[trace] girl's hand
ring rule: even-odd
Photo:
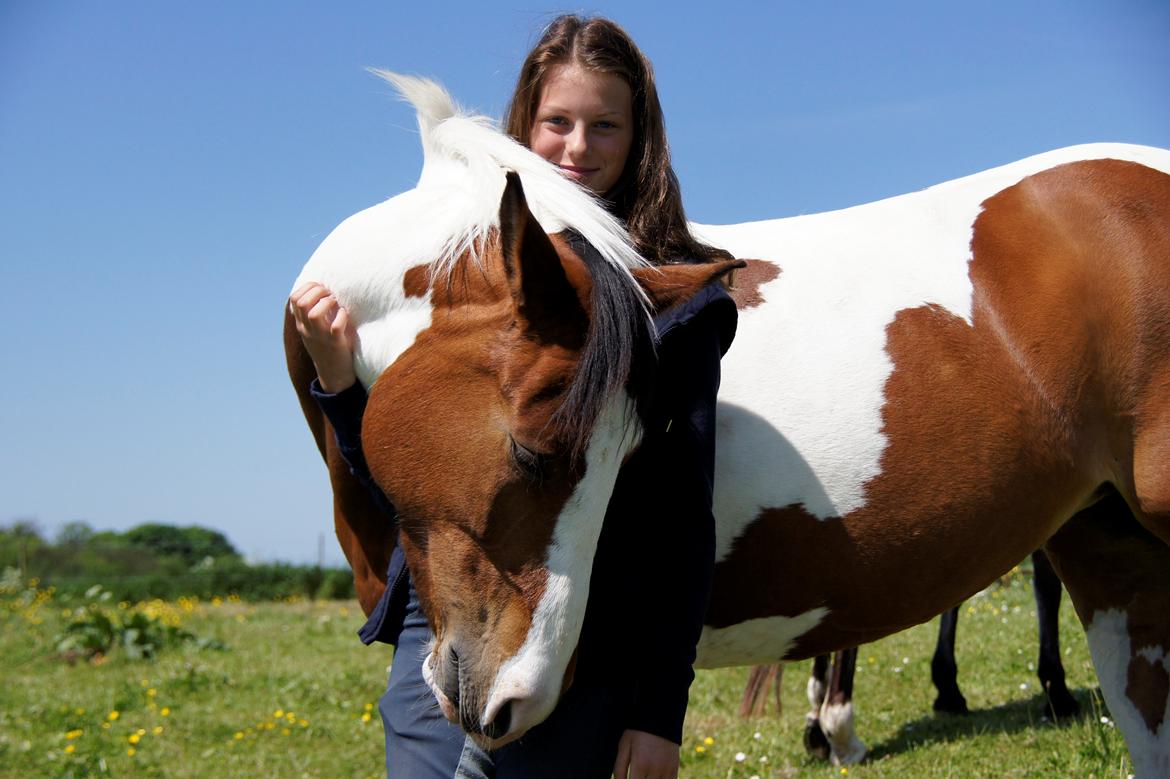
[[[330,290],[319,283],[309,282],[295,290],[289,298],[289,307],[295,321],[296,327],[316,368],[321,388],[328,393],[337,393],[353,385],[356,380],[353,364],[353,351],[356,340],[356,332],[349,320],[347,311],[337,301]]]
[[[626,730],[620,740],[614,770],[614,779],[677,779],[680,764],[679,745],[655,735],[646,732],[634,730]]]

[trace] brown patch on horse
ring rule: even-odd
[[[777,264],[768,261],[756,259],[747,259],[745,267],[734,272],[731,277],[729,292],[736,304],[738,310],[744,310],[756,307],[764,303],[765,299],[760,292],[761,287],[779,277],[781,270]]]
[[[1163,722],[1167,701],[1170,696],[1170,675],[1162,658],[1151,660],[1138,654],[1132,658],[1128,669],[1126,695],[1139,711],[1151,733],[1156,733]]]
[[[423,264],[410,267],[403,275],[403,286],[404,294],[408,297],[425,298],[430,287],[430,270],[429,265]]]
[[[1041,406],[994,346],[976,335],[964,320],[934,305],[901,311],[887,329],[887,350],[896,368],[886,382],[882,419],[887,442],[878,475],[865,484],[866,504],[844,517],[817,518],[800,505],[764,509],[737,541],[728,557],[718,564],[708,624],[721,628],[747,619],[777,615],[794,616],[822,606],[831,611],[824,621],[800,639],[785,659],[801,659],[865,643],[928,620],[988,584],[1039,545],[1055,525],[1071,478],[1065,465],[1047,451],[1053,436],[1031,421]],[[1050,524],[1014,522],[998,526],[993,534],[977,517],[1047,516]],[[802,575],[776,578],[771,586],[761,587],[757,573],[762,570],[800,571]],[[983,489],[956,492],[954,485],[978,482]],[[1055,469],[1037,472],[1036,465],[1048,461]],[[954,440],[970,441],[968,446],[954,447]],[[966,569],[965,579],[952,575]]]

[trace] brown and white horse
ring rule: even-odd
[[[709,241],[753,261],[739,276],[740,327],[723,367],[716,484],[717,554],[714,588],[697,661],[704,668],[804,658],[871,641],[931,618],[985,586],[1043,544],[1083,620],[1105,699],[1142,774],[1170,774],[1170,366],[1170,152],[1134,146],[1096,145],[1059,150],[912,194],[838,212],[696,230]],[[426,162],[417,188],[349,218],[325,240],[299,277],[329,285],[358,322],[357,374],[370,391],[362,438],[373,475],[401,511],[401,541],[436,640],[423,669],[444,711],[493,746],[516,737],[548,715],[571,676],[598,533],[616,473],[641,436],[639,408],[651,338],[643,305],[666,307],[730,266],[642,267],[606,213],[544,163],[479,120],[460,116],[447,95],[432,83],[390,76],[418,109]],[[338,531],[367,609],[377,594],[390,535],[331,456],[328,431],[310,406],[305,408],[334,476]],[[558,233],[572,227],[597,249],[580,257]],[[292,340],[289,359],[295,382],[306,376],[304,357]]]

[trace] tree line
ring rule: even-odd
[[[40,588],[53,586],[59,595],[81,594],[94,585],[100,585],[116,598],[133,602],[155,598],[172,599],[182,596],[209,598],[234,594],[249,600],[281,599],[290,597],[353,598],[352,574],[348,569],[278,563],[249,564],[221,532],[198,526],[179,527],[160,523],[145,523],[124,531],[96,531],[85,522],[71,522],[62,527],[52,539],[46,538],[34,521],[20,520],[0,527],[0,567],[6,581],[38,579]]]

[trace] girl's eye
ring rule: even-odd
[[[557,116],[552,116],[550,117],[546,117],[543,121],[548,124],[557,125],[561,125],[565,124],[564,118]]]

